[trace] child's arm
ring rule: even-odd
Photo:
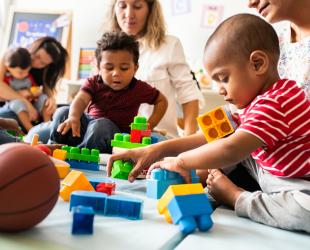
[[[57,131],[58,132],[64,135],[65,134],[71,129],[72,129],[72,134],[75,138],[75,136],[80,137],[80,119],[84,111],[88,105],[91,100],[91,96],[87,93],[83,91],[79,91],[75,98],[74,99],[70,107],[68,118],[62,123],[58,126]]]
[[[159,93],[159,94],[154,104],[154,108],[152,113],[148,120],[149,125],[150,124],[152,130],[157,125],[164,115],[166,111],[168,106],[168,102],[166,98],[163,94]]]
[[[150,146],[135,149],[112,155],[109,159],[107,166],[107,173],[109,177],[112,169],[112,165],[115,160],[132,160],[135,164],[134,169],[130,173],[129,177],[129,181],[133,182],[140,173],[144,168],[149,167],[153,163],[167,156],[175,156],[183,152],[191,149],[196,148],[206,143],[204,135],[200,133],[189,136],[169,140],[150,145]]]
[[[167,159],[163,161],[153,164],[149,170],[149,174],[154,168],[161,168],[166,169],[180,173],[185,179],[188,182],[190,179],[188,170],[195,169],[201,169],[222,168],[233,165],[243,160],[247,157],[254,151],[258,148],[263,146],[264,142],[252,135],[248,133],[242,131],[238,131],[230,136],[199,147],[199,148],[194,149],[180,154],[176,157]]]

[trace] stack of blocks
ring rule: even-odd
[[[237,123],[235,122],[227,105],[226,106],[218,107],[198,117],[197,119],[199,126],[204,134],[207,141],[210,142],[226,136],[234,132],[237,127]]]
[[[170,185],[181,184],[185,184],[184,180],[178,173],[169,171],[168,170],[158,169],[154,169],[151,173],[151,177],[148,179],[146,181],[147,192],[146,193],[149,198],[157,199],[161,198],[161,197]],[[191,170],[191,177],[192,183],[197,183],[199,182],[199,178],[196,174],[195,170]]]
[[[202,186],[199,182],[198,184],[191,184],[171,185],[166,191],[158,202],[157,208],[160,214],[164,214],[165,218],[167,222],[179,225],[180,229],[183,234],[187,234],[191,233],[195,231],[196,227],[201,231],[206,231],[210,229],[213,224],[212,220],[210,216],[213,211],[206,195]]]

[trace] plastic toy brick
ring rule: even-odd
[[[39,139],[39,135],[38,134],[34,134],[31,141],[31,146],[33,146],[38,145]]]
[[[172,222],[172,219],[168,209],[168,205],[174,196],[184,195],[197,194],[204,194],[204,190],[200,182],[195,184],[185,184],[173,185],[169,186],[165,193],[164,193],[160,199],[157,204],[157,208],[159,213],[164,215],[165,216],[165,220],[170,223]]]
[[[88,191],[75,191],[71,193],[70,202],[70,212],[73,207],[81,205],[86,206],[92,207],[96,213],[103,214],[104,214],[105,206],[106,202],[107,194],[98,192]]]
[[[234,132],[237,127],[237,123],[232,119],[231,113],[228,107],[229,106],[221,106],[223,107],[218,107],[202,115],[197,118],[198,123],[205,136],[206,140],[209,142],[216,140]]]
[[[100,183],[113,183],[113,182],[110,178],[100,177],[92,177],[88,178],[89,181],[90,182],[94,189],[96,189],[96,186]]]
[[[70,195],[73,191],[78,190],[94,191],[94,189],[87,179],[83,172],[78,171],[74,170],[70,172],[62,182],[62,187],[60,191],[60,195],[64,200],[65,201],[69,201],[70,197]]]
[[[138,220],[142,218],[142,213],[143,201],[139,199],[136,198],[126,197],[119,195],[111,195],[113,196],[109,196],[106,200],[105,209],[105,213],[103,213],[107,216],[113,216],[122,217],[134,220]]]
[[[133,166],[131,162],[124,162],[121,160],[117,160],[113,162],[113,164],[111,174],[112,177],[115,178],[127,180],[130,172],[133,168]]]
[[[71,160],[67,160],[67,161],[70,165],[72,169],[81,169],[86,170],[99,171],[99,165],[98,163],[94,163],[90,162],[91,163],[81,161]]]
[[[113,147],[117,147],[130,149],[134,148],[143,147],[151,144],[151,139],[150,137],[146,137],[142,138],[142,142],[140,143],[136,143],[130,142],[130,136],[131,135],[127,134],[116,133],[113,140],[111,140],[111,146]]]
[[[93,208],[89,207],[82,206],[78,206],[73,208],[73,217],[72,230],[72,234],[93,234],[93,226],[94,216],[94,212]]]
[[[152,171],[150,179],[147,179],[146,182],[147,191],[146,193],[149,198],[157,199],[161,198],[161,197],[170,185],[181,184],[185,184],[184,180],[178,173],[169,171],[167,170],[160,169],[156,169]],[[199,178],[194,170],[191,171],[192,183],[197,183],[199,182]]]
[[[63,146],[62,149],[67,151],[67,160],[74,160],[88,162],[99,163],[100,159],[99,158],[99,154],[100,154],[99,150],[95,149],[89,150],[91,149],[85,148],[83,148],[81,149],[77,147]]]
[[[55,149],[53,152],[53,157],[57,159],[65,161],[67,156],[67,151],[62,149]]]
[[[149,130],[131,130],[130,135],[130,142],[139,143],[141,143],[143,137],[151,137],[151,130],[147,129]]]
[[[56,164],[55,165],[56,169],[58,173],[60,179],[62,179],[66,177],[68,175],[70,171],[70,167],[68,165]]]
[[[168,205],[168,209],[174,224],[178,224],[182,233],[184,234],[188,234],[194,231],[197,227],[201,231],[206,231],[210,229],[213,224],[212,220],[210,216],[213,211],[210,204],[206,194],[193,194],[189,195],[174,196]]]
[[[115,189],[116,185],[115,183],[99,183],[96,187],[96,191],[99,192],[106,193],[107,195],[111,195],[115,193]]]
[[[134,117],[134,119],[133,123],[131,123],[130,128],[131,126],[131,130],[145,130],[149,129],[149,124],[147,123],[147,119],[145,117],[141,116],[138,116]]]

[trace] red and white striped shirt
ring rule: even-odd
[[[301,177],[310,175],[310,102],[306,97],[304,91],[298,87],[294,81],[283,79],[275,83],[271,88],[261,95],[257,96],[245,110],[241,116],[241,124],[238,129],[251,134],[257,137],[265,143],[263,147],[258,149],[252,153],[253,157],[262,168],[274,175],[284,177]]]

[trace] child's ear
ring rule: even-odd
[[[253,51],[250,56],[250,62],[252,66],[252,69],[259,75],[266,73],[269,67],[269,63],[270,63],[268,55],[264,52],[260,50],[255,50],[257,51]]]

